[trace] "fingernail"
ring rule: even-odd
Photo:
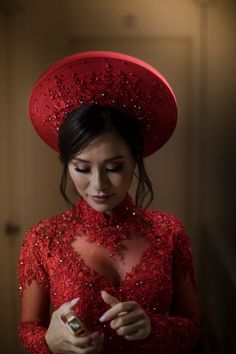
[[[99,319],[100,322],[102,322],[106,321],[106,316],[104,315],[102,315]]]
[[[102,290],[101,293],[102,296],[108,293],[104,290]]]
[[[70,301],[70,304],[73,306],[74,305],[79,301],[80,297],[78,297]]]

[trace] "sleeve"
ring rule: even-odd
[[[47,330],[48,329],[36,322],[33,322],[21,321],[18,327],[19,338],[22,345],[26,350],[29,354],[50,354],[51,352],[48,347],[45,339],[45,335]]]
[[[152,331],[148,338],[142,341],[141,346],[144,352],[161,353],[177,353],[188,352],[195,348],[197,342],[200,334],[200,315],[197,300],[197,294],[192,253],[189,239],[184,230],[183,225],[178,221],[174,221],[173,246],[173,303],[168,315],[169,316],[163,316],[149,312],[148,314],[151,320]]]
[[[37,224],[31,228],[26,234],[21,248],[18,260],[18,281],[21,304],[21,318],[18,326],[19,340],[28,353],[41,354],[46,354],[51,353],[46,343],[45,336],[47,329],[47,320],[45,320],[49,315],[49,306],[45,304],[49,302],[49,279],[43,259],[44,258],[42,248],[41,239],[44,235],[38,231],[40,229]]]

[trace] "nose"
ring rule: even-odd
[[[92,182],[94,190],[98,192],[101,192],[106,190],[106,189],[109,185],[109,179],[105,172],[106,171],[96,171],[94,174]]]

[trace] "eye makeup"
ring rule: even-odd
[[[123,169],[123,165],[122,164],[118,164],[116,165],[108,165],[106,168],[107,171],[110,172],[119,172]]]
[[[87,173],[90,172],[90,168],[80,168],[76,166],[74,166],[74,170],[77,172],[83,173]]]
[[[108,172],[119,172],[123,170],[123,164],[119,164],[121,163],[117,164],[110,164],[105,167],[105,170]],[[78,167],[78,166],[73,164],[74,168],[74,169],[76,172],[85,173],[89,173],[91,171],[91,167]]]

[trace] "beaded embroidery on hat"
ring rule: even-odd
[[[144,156],[148,156],[159,148],[167,141],[174,131],[177,113],[175,97],[168,83],[155,69],[140,60],[129,56],[111,52],[90,52],[72,55],[51,66],[39,79],[34,86],[30,100],[29,109],[31,120],[37,132],[48,145],[57,151],[58,130],[66,116],[75,109],[83,105],[98,104],[115,108],[124,114],[138,120],[144,136]]]

